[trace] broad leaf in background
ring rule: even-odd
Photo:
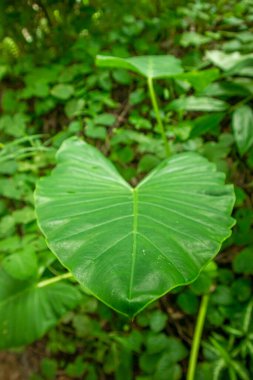
[[[231,80],[232,81],[228,81],[216,82],[211,84],[206,87],[201,94],[201,96],[213,97],[223,97],[227,99],[229,98],[236,97],[243,97],[251,95],[251,89],[249,85],[248,87],[248,82],[244,83],[241,83],[241,84]]]
[[[215,65],[225,71],[231,70],[236,67],[241,67],[237,65],[242,63],[242,67],[245,64],[243,63],[246,59],[248,65],[250,63],[248,60],[253,58],[253,54],[247,54],[243,55],[238,52],[235,52],[228,54],[222,51],[217,50],[213,50],[211,51],[207,51],[206,56],[206,58],[212,62]]]
[[[247,57],[247,56],[243,59],[230,68],[226,73],[227,76],[237,75],[244,76],[253,76],[253,69],[252,71],[253,63],[253,54],[251,57]]]
[[[96,58],[96,62],[97,66],[101,67],[116,68],[120,68],[130,70],[142,75],[147,78],[157,79],[160,78],[174,77],[178,74],[183,72],[181,65],[181,61],[175,57],[170,55],[148,56],[142,56],[127,58],[123,58],[108,56],[104,56],[98,55]]]
[[[231,234],[230,229],[234,223],[230,215],[234,202],[233,186],[224,185],[224,174],[216,172],[215,166],[197,154],[187,153],[178,155],[166,160],[149,174],[136,188],[132,188],[119,174],[111,163],[95,148],[75,138],[71,138],[63,143],[57,154],[58,165],[49,177],[42,178],[37,185],[35,197],[37,214],[40,226],[47,238],[49,247],[85,288],[99,299],[116,310],[128,316],[134,316],[148,304],[175,287],[189,283],[197,277],[200,271],[218,252],[222,242]]]
[[[191,97],[180,98],[173,101],[169,104],[169,109],[175,111],[188,111],[209,112],[219,112],[224,111],[228,108],[228,104],[224,101],[212,98],[204,97],[199,97],[189,96]]]
[[[23,281],[17,280],[10,276],[2,269],[0,271],[0,349],[16,347],[28,344],[40,338],[53,326],[58,322],[59,318],[65,314],[69,310],[75,307],[80,299],[80,294],[76,287],[65,283],[55,283],[41,287],[32,281]]]
[[[240,155],[245,154],[253,144],[253,114],[252,110],[249,106],[245,105],[236,109],[233,114],[232,123],[235,139]]]
[[[24,280],[36,275],[38,271],[37,257],[35,253],[31,251],[27,250],[19,253],[15,253],[5,257],[2,262],[3,267],[6,272],[11,276],[15,278],[20,280]]]

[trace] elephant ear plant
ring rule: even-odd
[[[132,318],[149,304],[177,286],[189,284],[197,278],[200,272],[215,256],[219,251],[222,243],[230,234],[234,221],[230,216],[234,202],[233,186],[224,184],[224,174],[216,171],[216,166],[197,154],[190,152],[172,155],[170,147],[162,121],[153,83],[154,79],[180,77],[183,71],[179,60],[172,56],[147,56],[124,59],[115,57],[97,56],[97,65],[112,68],[128,69],[145,77],[164,146],[167,158],[135,187],[130,186],[121,176],[111,162],[95,148],[77,138],[66,140],[57,153],[58,164],[50,176],[40,180],[37,186],[35,197],[37,214],[40,227],[47,239],[49,247],[85,290],[115,310]],[[208,300],[208,295],[205,295],[201,305],[192,348],[187,378],[193,380],[201,336]]]
[[[188,284],[195,280],[201,271],[215,256],[219,251],[222,243],[230,234],[234,221],[230,216],[234,202],[233,186],[224,184],[224,174],[216,171],[216,166],[194,152],[189,152],[172,155],[171,150],[161,118],[153,83],[154,79],[173,78],[182,74],[182,68],[179,60],[171,56],[158,56],[136,57],[125,59],[113,57],[98,56],[96,61],[99,66],[122,68],[134,71],[146,78],[151,99],[167,158],[135,187],[130,186],[121,176],[111,162],[92,146],[77,138],[70,138],[63,143],[57,154],[57,165],[50,176],[39,179],[35,194],[35,205],[39,225],[47,240],[48,246],[69,272],[63,275],[44,281],[35,286],[33,282],[29,282],[23,293],[27,301],[18,300],[23,307],[29,307],[27,297],[36,297],[37,306],[41,302],[40,297],[50,303],[51,311],[53,299],[50,294],[60,285],[57,281],[69,278],[76,279],[88,293],[93,295],[112,308],[128,317],[132,318],[152,302],[176,287]],[[203,298],[194,338],[187,380],[193,380],[199,345],[208,299],[207,295]],[[78,301],[79,294],[72,294],[69,288],[76,289],[65,283],[63,295],[66,301],[58,299],[60,311],[54,315],[59,317],[65,309],[73,307]],[[55,321],[47,322],[41,313],[43,331],[28,340],[39,338]],[[1,314],[0,325],[4,326],[8,317]],[[5,336],[10,340],[10,326],[5,332]],[[5,302],[8,302],[8,294],[4,294]]]

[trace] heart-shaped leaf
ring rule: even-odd
[[[136,188],[132,188],[119,174],[111,163],[95,148],[75,138],[65,141],[57,154],[58,166],[53,170],[52,175],[39,181],[35,196],[37,214],[41,228],[47,238],[49,246],[65,267],[67,267],[87,290],[112,308],[126,315],[133,316],[151,302],[175,287],[189,283],[197,277],[202,267],[216,255],[223,241],[230,235],[230,229],[234,222],[230,215],[234,201],[233,186],[224,185],[224,174],[216,172],[215,166],[197,154],[191,153],[183,153],[166,160],[148,175]]]
[[[79,292],[76,287],[70,285],[65,283],[53,283],[49,285],[40,287],[40,285],[34,282],[34,279],[29,281],[22,281],[15,279],[2,269],[0,271],[0,349],[16,347],[28,344],[40,338],[47,332],[49,328],[55,325],[60,317],[69,310],[76,306],[81,297]]]
[[[121,68],[133,71],[138,73],[144,76],[144,77],[154,79],[172,77],[183,72],[181,65],[181,61],[175,57],[170,55],[144,56],[140,56],[128,58],[122,58],[110,56],[104,56],[98,55],[96,58],[96,64],[101,67]]]

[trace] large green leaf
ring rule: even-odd
[[[40,287],[41,286],[33,281],[22,281],[15,279],[9,275],[2,268],[0,271],[0,349],[22,346],[30,343],[42,337],[47,331],[51,327],[55,325],[61,316],[76,305],[80,299],[80,294],[76,287],[70,285],[65,283],[53,283],[49,285]]]
[[[232,123],[235,139],[239,152],[242,155],[246,153],[253,144],[253,114],[252,110],[249,106],[245,105],[243,105],[235,110],[233,114]]]
[[[166,160],[146,177],[136,188],[132,188],[119,174],[111,163],[95,148],[75,138],[64,141],[57,155],[58,165],[53,171],[51,176],[41,179],[37,186],[35,197],[37,213],[40,226],[47,238],[49,246],[60,260],[74,275],[85,288],[102,301],[123,314],[133,316],[151,302],[175,287],[189,283],[197,277],[202,267],[216,255],[224,239],[229,236],[233,220],[230,216],[234,201],[233,186],[224,185],[224,174],[216,172],[215,166],[197,154],[191,153],[183,153]]]
[[[152,79],[171,77],[175,76],[183,71],[181,65],[181,61],[175,57],[170,55],[146,56],[142,56],[127,58],[122,58],[110,56],[104,56],[98,55],[96,58],[96,64],[101,67],[121,68],[133,71],[138,73],[142,75],[147,78],[154,78]]]

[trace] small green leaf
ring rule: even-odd
[[[101,126],[94,126],[93,123],[91,123],[85,128],[85,132],[87,136],[92,138],[97,139],[105,140],[107,133],[106,128]]]
[[[35,220],[35,216],[34,211],[32,208],[27,206],[28,207],[23,207],[22,209],[14,211],[12,214],[13,217],[15,221],[15,223],[20,224],[27,224],[34,220]]]
[[[157,365],[157,368],[155,373],[153,377],[153,380],[168,380],[166,379],[175,380],[180,380],[182,377],[182,372],[181,367],[177,364],[173,364],[172,366],[170,362],[168,362],[169,356],[170,355],[163,355],[159,361]]]
[[[112,126],[115,123],[116,119],[115,115],[109,113],[105,113],[103,114],[97,115],[94,120],[94,123],[98,125],[108,126]]]
[[[145,352],[146,353],[141,354],[140,358],[139,359],[139,365],[142,371],[144,371],[144,373],[151,374],[155,371],[156,367],[160,357],[160,353],[153,355],[155,354],[149,354]],[[150,378],[152,377],[148,377],[148,380],[152,379]],[[153,377],[152,378],[153,380]]]
[[[130,84],[132,79],[130,74],[124,70],[115,70],[112,75],[114,80],[120,84],[124,85],[128,85]]]
[[[242,303],[250,299],[252,291],[252,284],[250,279],[248,278],[240,278],[236,280],[235,280],[232,285],[232,289],[233,295],[237,298],[240,303]]]
[[[251,246],[250,246],[241,251],[235,258],[233,262],[233,268],[236,273],[241,273],[251,275],[253,275],[253,247]]]
[[[227,286],[223,285],[218,285],[214,292],[211,296],[212,302],[218,305],[227,306],[231,305],[233,302],[234,301],[231,289]]]
[[[78,315],[78,314],[74,316],[73,323],[73,327],[75,328],[76,334],[78,337],[82,337],[83,338],[92,335],[93,325],[92,326],[92,321],[88,316],[84,315]]]
[[[74,92],[74,88],[72,85],[64,84],[58,84],[54,86],[51,91],[51,94],[55,97],[62,100],[66,100],[70,98],[73,94]]]
[[[199,304],[197,296],[192,292],[190,290],[186,290],[177,297],[177,303],[184,312],[188,314],[195,314],[197,313]]]
[[[147,154],[143,156],[139,162],[138,167],[138,172],[141,173],[146,173],[148,172],[159,164],[160,161],[155,155]]]
[[[178,362],[182,360],[187,356],[188,352],[186,348],[182,342],[177,338],[173,337],[169,337],[168,340],[168,346],[166,349],[166,354],[168,354],[170,358],[169,360],[171,363],[175,362],[174,363]]]
[[[85,371],[87,367],[87,364],[86,364],[81,356],[77,356],[75,360],[72,362],[68,363],[68,364],[65,371],[68,376],[76,378],[77,377],[79,378],[83,376]]]
[[[165,328],[167,320],[168,319],[167,315],[159,310],[155,310],[151,315],[150,320],[150,326],[151,330],[155,332],[159,332]]]
[[[158,334],[150,333],[147,337],[146,348],[147,346],[147,353],[150,354],[156,354],[161,352],[167,348],[168,344],[168,337],[163,333]]]
[[[0,130],[3,130],[6,134],[7,135],[12,136],[16,138],[24,136],[26,128],[27,123],[29,119],[29,118],[26,114],[20,113],[16,113],[16,114],[12,116],[8,115],[3,115],[0,119]]]
[[[183,33],[180,39],[180,45],[184,47],[194,46],[198,46],[198,47],[209,42],[211,39],[210,37],[204,36],[196,32],[192,31],[193,32],[187,32]]]
[[[66,115],[70,118],[81,115],[83,113],[84,109],[85,103],[84,99],[72,99],[68,101],[65,106],[65,111]]]
[[[136,105],[142,102],[146,97],[146,92],[141,87],[130,93],[129,99],[129,103],[132,105]]]
[[[240,155],[245,154],[250,148],[253,144],[253,114],[252,110],[249,106],[245,105],[236,109],[233,114],[232,123],[235,139]]]
[[[111,159],[114,161],[118,161],[121,163],[128,163],[132,161],[134,157],[134,153],[133,149],[128,146],[125,146],[125,147],[114,151],[111,156]]]

